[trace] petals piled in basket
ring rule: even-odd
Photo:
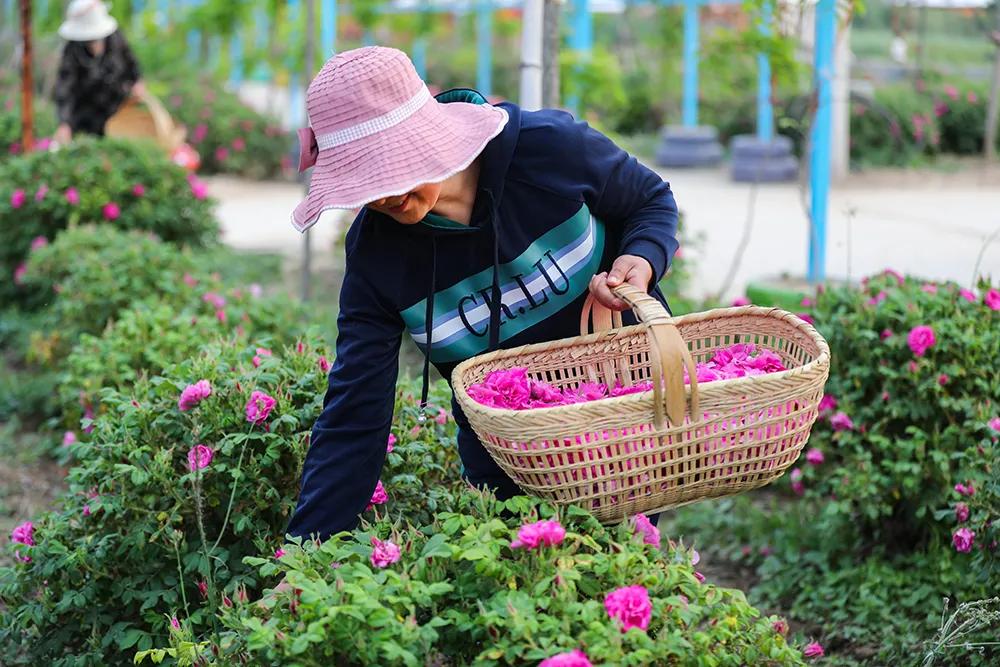
[[[571,388],[560,389],[549,384],[529,377],[527,368],[517,367],[489,372],[483,382],[471,385],[468,389],[468,395],[481,404],[497,408],[520,410],[568,405],[652,390],[652,382],[644,382],[626,387],[619,384],[612,386],[597,383],[585,382]],[[710,361],[696,364],[697,379],[699,383],[757,375],[786,370],[781,358],[771,350],[751,344],[737,344],[717,351]],[[690,382],[685,368],[685,383]]]

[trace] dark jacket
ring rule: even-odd
[[[134,84],[140,77],[140,70],[134,55],[119,30],[106,38],[105,52],[99,56],[94,56],[83,42],[67,42],[62,53],[54,95],[60,123],[68,123],[74,133],[81,132],[103,135],[106,122],[128,97]]]
[[[640,256],[650,261],[656,282],[664,275],[677,248],[677,208],[668,184],[600,133],[566,113],[553,110],[529,112],[504,102],[510,121],[482,152],[478,190],[470,226],[460,225],[432,216],[417,225],[403,225],[377,212],[362,209],[346,237],[346,272],[341,292],[336,361],[331,371],[323,410],[315,425],[303,472],[299,503],[287,531],[294,536],[318,535],[322,538],[355,527],[380,477],[392,418],[400,339],[406,330],[427,355],[427,329],[433,331],[429,359],[446,379],[458,362],[494,347],[505,348],[579,335],[580,313],[592,275],[607,270],[622,253]],[[465,477],[475,485],[496,488],[501,496],[512,496],[518,489],[486,453],[457,404],[452,401]],[[454,90],[441,101],[456,101]],[[651,293],[666,303],[656,287]]]

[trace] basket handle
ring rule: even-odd
[[[683,423],[685,411],[685,389],[682,369],[687,366],[690,382],[690,415],[692,422],[700,419],[698,385],[695,365],[687,346],[670,317],[660,302],[634,286],[626,283],[612,289],[617,296],[629,304],[639,321],[645,324],[650,343],[650,356],[654,395],[654,424],[658,430],[664,428],[664,405],[669,422],[675,426]],[[595,332],[607,331],[612,328],[622,328],[621,312],[612,311],[598,302],[591,293],[587,295],[581,315],[581,335],[587,335],[591,318]]]

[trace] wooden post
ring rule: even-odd
[[[23,47],[22,64],[22,145],[24,154],[33,150],[33,106],[32,41],[31,0],[20,0],[21,30]]]

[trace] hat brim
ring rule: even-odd
[[[320,152],[313,170],[309,194],[292,212],[291,223],[298,231],[303,232],[313,225],[325,211],[336,209],[355,209],[382,198],[405,194],[424,184],[441,182],[467,168],[508,122],[508,114],[504,109],[492,105],[455,102],[444,104],[432,99],[405,121],[371,136]]]
[[[98,24],[92,26],[88,25],[85,26],[71,21],[67,21],[62,24],[58,30],[59,36],[68,41],[79,41],[84,42],[97,40],[106,38],[112,34],[119,28],[116,19],[110,16]]]

